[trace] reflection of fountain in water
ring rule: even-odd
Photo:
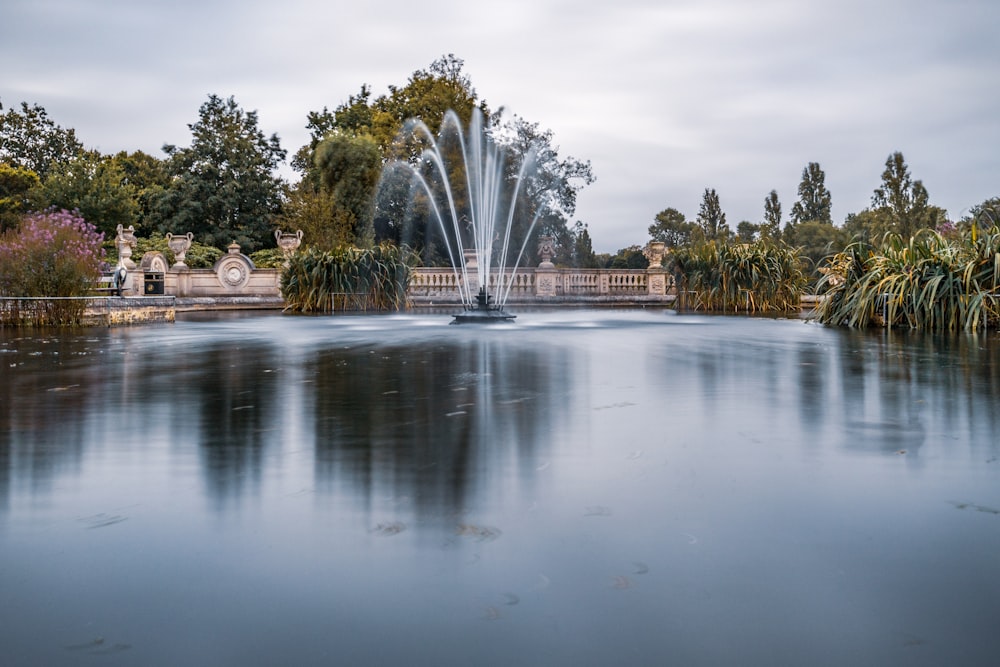
[[[523,155],[515,176],[507,152],[492,139],[484,127],[483,114],[475,108],[467,132],[463,132],[461,121],[452,110],[445,115],[437,139],[422,121],[412,120],[404,130],[404,137],[427,143],[416,164],[394,163],[387,171],[388,175],[399,169],[411,177],[411,192],[418,198],[425,197],[432,221],[438,225],[459,289],[465,311],[455,321],[501,321],[514,319],[504,309],[527,243],[542,209],[528,201],[527,187],[535,172],[535,153],[533,148]],[[513,251],[519,240],[520,249]]]

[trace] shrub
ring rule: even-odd
[[[328,253],[312,249],[293,255],[281,276],[281,292],[286,301],[286,309],[304,312],[324,312],[332,309],[383,310],[398,310],[405,306],[411,271],[400,248],[390,244],[383,244],[370,249],[343,247]]]
[[[719,244],[713,241],[677,249],[669,256],[670,267],[675,276],[679,294],[696,291],[699,305],[713,311],[787,312],[799,309],[801,296],[808,280],[796,250],[786,244],[765,239],[747,244]]]
[[[898,235],[888,233],[877,247],[863,241],[854,242],[834,257],[819,287],[827,290],[827,297],[817,310],[817,319],[822,323],[855,327],[883,326],[890,327],[900,326],[931,331],[970,331],[1000,326],[1000,228],[996,227],[981,233],[975,227],[952,239],[934,230],[921,230],[906,242]]]
[[[29,214],[23,217],[18,227],[7,231],[0,239],[0,294],[19,297],[36,296],[62,297],[86,295],[100,275],[100,264],[104,256],[102,245],[103,235],[76,213],[51,210],[46,212]]]

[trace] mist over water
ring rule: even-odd
[[[795,320],[678,316],[664,310],[519,311],[516,323],[487,327],[451,327],[448,314],[307,317],[270,314],[186,317],[171,325],[58,332],[0,330],[0,663],[7,665],[120,664],[305,665],[464,664],[579,665],[638,664],[989,665],[1000,650],[995,628],[1000,599],[1000,347],[997,335],[953,336],[841,331]]]

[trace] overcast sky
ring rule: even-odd
[[[58,125],[74,128],[84,145],[107,153],[139,149],[162,158],[162,144],[191,145],[189,128],[209,94],[235,98],[244,109],[257,111],[261,130],[278,134],[290,155],[307,141],[306,113],[340,104],[367,83],[378,96],[448,52],[462,59],[479,97],[552,131],[561,156],[591,161],[597,181],[581,193],[575,218],[588,224],[596,251],[607,252],[649,240],[647,230],[657,212],[672,206],[693,220],[706,188],[715,188],[731,228],[741,220],[760,221],[768,192],[777,189],[787,221],[805,165],[817,161],[825,171],[836,223],[869,205],[888,155],[901,150],[915,179],[923,180],[933,203],[947,209],[952,220],[1000,191],[1000,4],[997,0],[683,0],[508,0],[502,3],[393,0],[345,2],[230,0],[4,0],[0,25],[0,99],[7,110],[23,101],[41,104]]]

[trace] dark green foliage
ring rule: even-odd
[[[907,240],[896,234],[887,234],[878,246],[857,240],[832,259],[829,269],[819,286],[828,296],[818,309],[817,318],[822,323],[862,328],[876,325],[936,331],[969,331],[1000,327],[1000,228],[995,226],[985,233],[970,229],[952,241],[934,230],[922,230]]]
[[[36,104],[29,106],[27,102],[22,102],[19,110],[12,108],[0,115],[0,161],[35,172],[44,182],[53,166],[67,162],[83,150],[83,145],[77,140],[74,129],[64,129],[52,122],[44,108]]]
[[[369,249],[342,247],[330,252],[323,252],[311,248],[292,257],[281,276],[281,291],[286,303],[286,310],[305,312],[327,312],[331,310],[400,310],[406,306],[406,292],[410,279],[410,269],[404,258],[404,254],[396,245],[382,244]]]
[[[791,223],[795,224],[810,221],[832,224],[832,196],[825,186],[825,174],[818,163],[811,162],[803,169],[802,178],[798,190],[799,199],[793,206],[791,213]]]
[[[697,219],[704,235],[704,239],[710,241],[724,241],[729,237],[730,233],[725,214],[722,210],[718,196],[715,190],[705,188]]]
[[[668,249],[690,244],[694,231],[699,227],[696,223],[687,221],[683,213],[672,207],[659,212],[655,217],[655,223],[647,228],[652,241],[662,241]]]
[[[15,226],[21,214],[29,210],[29,192],[40,184],[38,176],[31,170],[21,167],[15,167],[0,163],[0,233]]]
[[[168,171],[171,177],[170,185],[155,202],[152,213],[156,229],[162,233],[192,232],[203,242],[222,248],[235,240],[247,253],[269,245],[273,236],[273,221],[280,212],[285,185],[274,173],[286,155],[277,136],[266,137],[259,128],[256,111],[246,112],[230,97],[226,101],[212,94],[200,109],[198,122],[189,125],[194,139],[188,149],[166,144],[163,149],[168,156]]]
[[[31,192],[30,196],[33,210],[42,210],[50,208],[76,210],[108,237],[114,236],[118,225],[127,227],[136,223],[139,210],[135,186],[128,183],[122,165],[112,158],[106,157],[94,151],[81,151],[69,160],[52,166],[47,178]]]

